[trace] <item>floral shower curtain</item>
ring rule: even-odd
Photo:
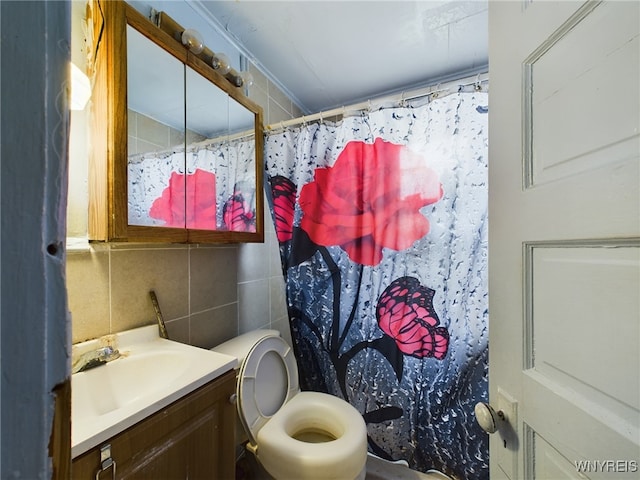
[[[422,105],[387,108],[345,118],[337,124],[322,122],[270,134],[265,140],[265,161],[272,211],[283,264],[291,332],[303,389],[331,393],[347,400],[360,411],[367,424],[369,451],[386,459],[407,461],[410,467],[423,472],[433,468],[463,479],[488,479],[488,439],[475,422],[473,408],[476,402],[487,399],[488,310],[487,283],[487,93],[459,92]]]
[[[202,229],[256,232],[255,143],[252,136],[215,142],[208,141],[162,152],[154,152],[129,156],[128,165],[128,208],[130,224]]]

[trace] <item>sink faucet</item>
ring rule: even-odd
[[[105,346],[85,353],[83,354],[73,362],[72,370],[72,374],[84,371],[107,363],[120,357],[119,351],[111,346]]]

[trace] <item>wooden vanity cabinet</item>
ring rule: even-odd
[[[94,479],[101,468],[101,447],[109,443],[111,447],[111,457],[116,464],[116,479],[145,479],[154,480],[191,479],[222,480],[235,478],[235,448],[234,443],[235,405],[230,402],[230,398],[235,392],[236,381],[234,372],[230,371],[108,440],[72,460],[72,476],[74,480]],[[102,472],[99,479],[113,479],[112,467]]]

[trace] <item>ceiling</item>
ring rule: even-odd
[[[187,4],[212,24],[236,47],[298,104],[305,114],[316,113],[393,93],[397,93],[488,71],[488,0],[464,1],[451,0],[353,1],[218,1],[196,0]]]

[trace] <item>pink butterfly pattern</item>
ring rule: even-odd
[[[255,213],[246,201],[242,192],[236,190],[232,196],[226,201],[223,207],[223,219],[226,229],[235,232],[256,232]]]
[[[394,339],[399,350],[404,354],[419,358],[431,357],[441,360],[446,356],[449,344],[449,333],[446,328],[438,326],[440,322],[434,310],[433,303],[434,291],[420,284],[417,278],[405,276],[395,280],[383,291],[378,300],[376,311],[378,324],[385,334]]]
[[[274,217],[275,228],[278,241],[282,243],[291,240],[293,235],[293,225],[295,209],[296,193],[296,187],[291,180],[283,176],[278,175],[271,178],[270,181],[272,193]]]

